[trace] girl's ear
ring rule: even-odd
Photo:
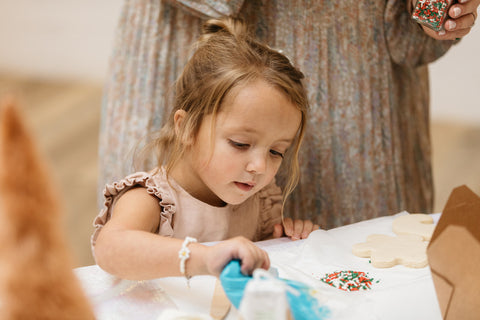
[[[188,130],[182,130],[182,127],[186,118],[187,114],[188,113],[184,110],[177,110],[174,115],[174,117],[175,133],[180,140],[183,144],[188,145],[192,144],[192,139]]]
[[[180,110],[182,109],[175,111],[174,117],[175,133],[177,136],[180,135],[181,131],[180,129],[187,114],[185,110]]]

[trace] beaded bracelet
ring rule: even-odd
[[[185,276],[187,280],[187,286],[190,287],[189,284],[189,280],[191,277],[186,275],[185,266],[186,261],[190,256],[190,251],[187,246],[191,243],[197,242],[197,239],[190,237],[187,236],[184,241],[180,250],[178,253],[179,259],[180,257],[180,270],[181,274]]]

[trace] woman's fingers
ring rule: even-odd
[[[470,30],[472,26],[473,26],[475,21],[473,12],[465,15],[463,15],[455,19],[450,19],[446,21],[445,26],[445,30],[450,31],[454,31],[459,30],[466,29]]]
[[[425,33],[435,39],[440,40],[456,40],[465,36],[469,33],[472,27],[474,26],[477,14],[477,9],[480,3],[480,0],[464,0],[454,4],[449,8],[447,20],[444,25],[444,30],[439,31],[435,31],[423,25],[422,27]]]
[[[469,20],[465,27],[470,27],[474,25],[477,15],[477,11],[480,1],[476,0],[469,0],[467,1],[460,1],[449,8],[448,13],[451,18],[456,19],[463,17]]]

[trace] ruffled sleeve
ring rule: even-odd
[[[92,251],[95,244],[96,240],[101,229],[111,217],[112,212],[116,202],[125,192],[135,187],[145,187],[148,193],[158,198],[161,209],[160,216],[160,222],[158,230],[158,234],[165,236],[173,236],[173,230],[172,223],[175,210],[175,199],[172,191],[166,179],[162,179],[162,171],[154,175],[144,172],[139,172],[130,175],[123,179],[111,184],[107,184],[104,191],[104,199],[105,197],[104,207],[96,217],[93,223],[95,229],[91,239]]]
[[[281,188],[276,185],[275,181],[274,181],[258,192],[259,202],[260,203],[259,210],[259,220],[256,238],[257,241],[264,240],[272,237],[274,225],[282,222],[282,206],[283,196]]]

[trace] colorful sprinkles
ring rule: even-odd
[[[328,273],[323,277],[319,279],[321,281],[335,288],[345,291],[352,291],[369,290],[374,283],[378,283],[380,281],[369,277],[367,273],[359,271],[345,270],[347,271],[336,271],[332,273]]]
[[[439,31],[443,28],[443,24],[447,16],[447,12],[450,6],[451,0],[418,0],[412,14],[412,18],[419,23],[424,25],[434,30]]]

